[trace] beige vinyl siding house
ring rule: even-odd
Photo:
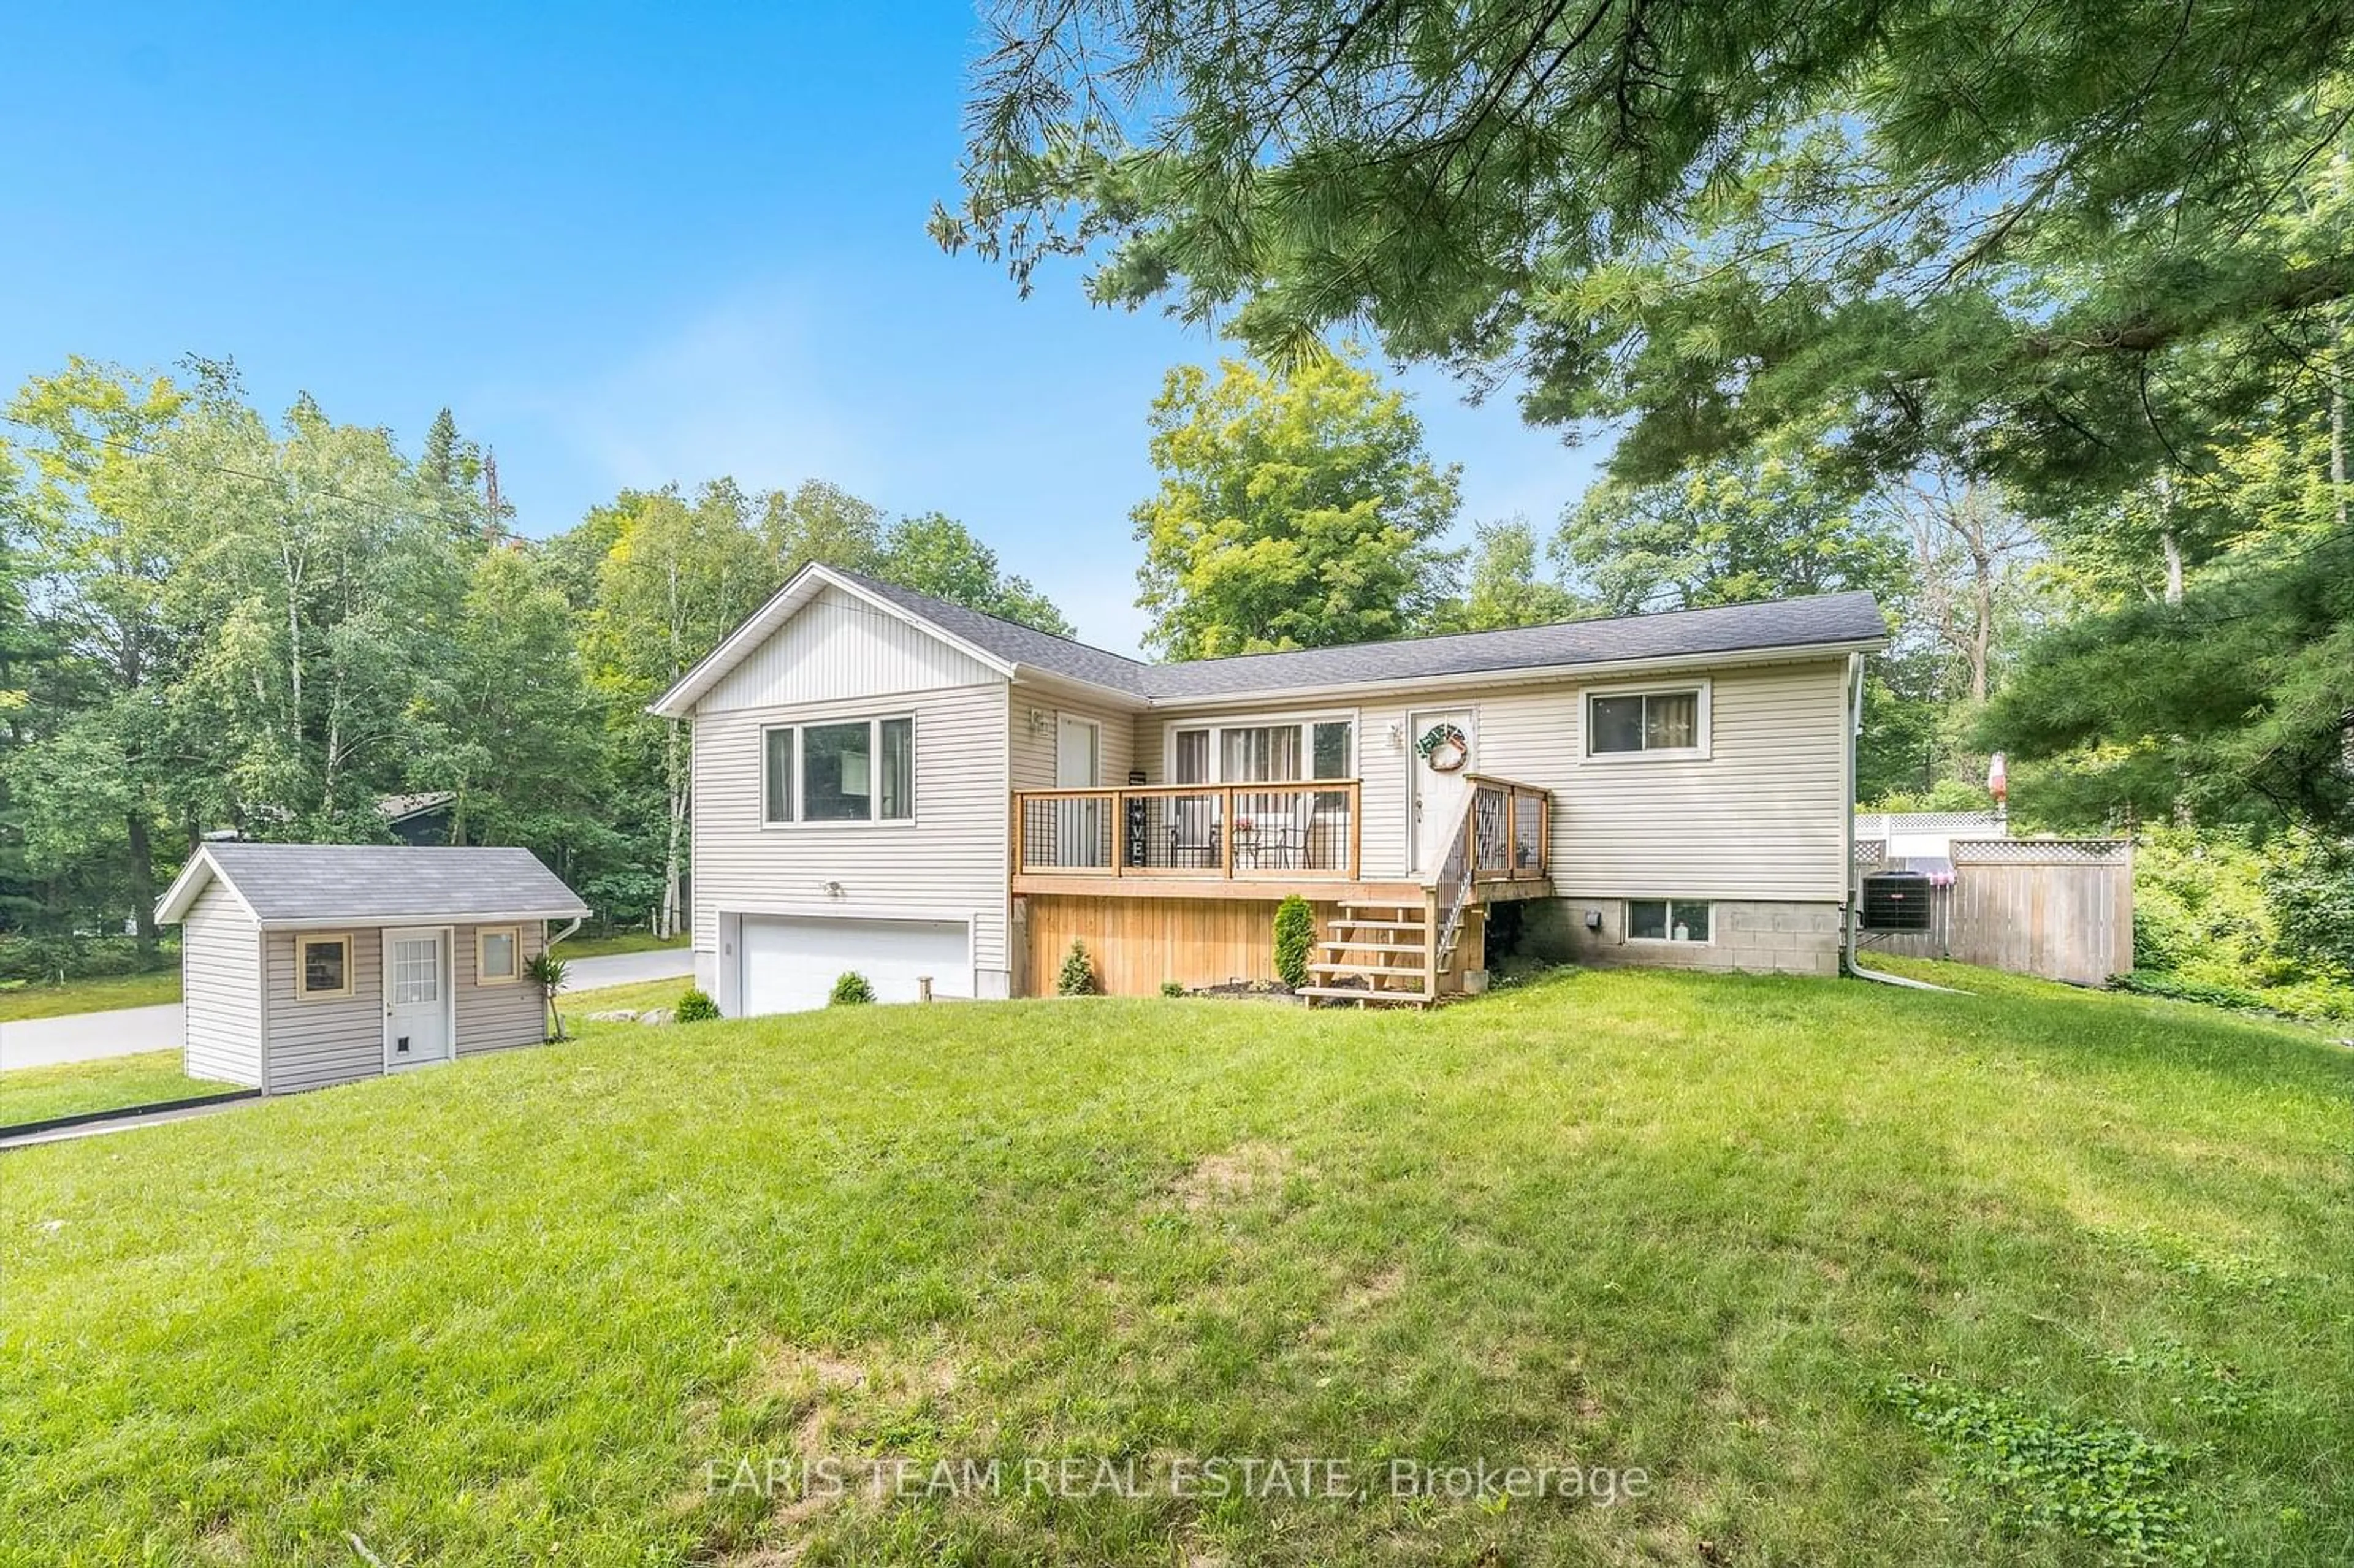
[[[1071,941],[1087,943],[1111,990],[1267,977],[1266,922],[1286,892],[1310,898],[1343,997],[1352,974],[1420,975],[1419,1001],[1477,980],[1491,918],[1532,948],[1586,961],[1836,970],[1846,916],[1854,707],[1865,656],[1885,640],[1879,609],[1865,594],[1172,665],[1148,665],[847,572],[809,567],[652,707],[694,724],[695,943],[701,980],[729,1013],[815,1005],[844,969],[884,979],[886,997],[995,997],[1042,991]],[[1368,927],[1416,932],[1419,951],[1352,952]],[[886,723],[912,735],[913,758],[885,778]],[[811,820],[850,798],[858,821]]]
[[[731,667],[697,705],[693,750],[694,938],[699,983],[731,1013],[744,1011],[748,977],[756,1011],[769,993],[778,1003],[813,1001],[855,958],[827,972],[839,932],[863,936],[887,996],[928,980],[936,996],[971,998],[1009,994],[1006,879],[1009,683],[1000,670],[837,588],[827,588]],[[808,731],[906,720],[913,748],[911,799],[885,816],[879,744],[865,757],[872,811],[861,820],[815,820],[802,793],[812,781]],[[769,800],[770,747],[781,746],[788,759],[780,802]]]
[[[588,909],[525,850],[226,843],[201,847],[158,905],[158,922],[181,925],[187,1074],[285,1094],[542,1042],[546,1033],[546,1001],[525,969],[549,945],[548,921],[578,922]]]
[[[1554,796],[1550,861],[1557,892],[1606,898],[1631,885],[1671,895],[1841,901],[1846,804],[1844,725],[1847,666],[1842,659],[1805,663],[1660,671],[1634,684],[1645,689],[1706,689],[1713,720],[1710,756],[1690,759],[1596,758],[1584,755],[1584,695],[1625,688],[1624,681],[1500,683],[1470,698],[1456,688],[1427,687],[1375,693],[1353,703],[1233,705],[1146,715],[1138,722],[1134,753],[1151,784],[1167,784],[1171,734],[1179,730],[1307,714],[1354,718],[1364,816],[1365,876],[1409,875],[1407,821],[1416,759],[1407,732],[1410,715],[1455,711],[1471,714],[1472,768],[1544,785]]]

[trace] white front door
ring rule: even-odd
[[[447,1061],[453,1054],[449,931],[438,929],[388,929],[384,934],[385,1054],[387,1072]]]
[[[1460,829],[1463,809],[1470,789],[1464,776],[1477,768],[1477,710],[1467,708],[1413,711],[1408,716],[1406,753],[1408,808],[1408,864],[1418,877],[1436,874],[1452,837]],[[1467,753],[1462,767],[1450,772],[1433,768],[1419,749],[1423,738],[1441,725],[1450,725],[1464,736]]]
[[[1109,846],[1103,832],[1107,818],[1104,803],[1097,800],[1060,801],[1057,806],[1058,864],[1097,867],[1109,864]],[[1058,715],[1056,747],[1056,789],[1094,789],[1100,784],[1100,727],[1094,722],[1067,715]]]

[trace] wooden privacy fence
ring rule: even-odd
[[[1954,883],[1935,891],[1931,930],[1915,933],[1866,933],[1863,949],[1958,961],[2095,987],[2133,967],[2132,852],[2125,840],[1956,839],[1949,845]],[[1857,844],[1858,876],[1879,869],[1884,853],[1881,843],[1860,840]]]

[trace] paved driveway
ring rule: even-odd
[[[182,1007],[176,1003],[0,1023],[0,1070],[177,1049],[182,1045]],[[685,949],[663,949],[576,959],[569,966],[567,992],[691,975],[694,955]]]
[[[176,1050],[182,1044],[182,1008],[177,1002],[27,1021],[0,1022],[0,1070],[51,1065],[162,1050]]]

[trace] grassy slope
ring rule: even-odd
[[[580,1043],[270,1103],[247,1113],[7,1157],[1,1189],[0,1561],[342,1561],[345,1529],[398,1563],[756,1562],[765,1543],[807,1546],[806,1561],[1170,1561],[1178,1550],[1239,1562],[2085,1562],[2094,1554],[2044,1525],[1997,1538],[1999,1501],[1881,1397],[1900,1374],[1936,1375],[2069,1422],[2120,1422],[2190,1455],[2167,1483],[2188,1529],[2250,1562],[2330,1563],[2352,1556],[2354,1183],[2346,1153],[2354,1055],[2276,1029],[2008,980],[1973,998],[1787,979],[1578,973],[1422,1017],[1157,1001],[907,1007],[673,1029],[610,1026]],[[705,1491],[705,1463],[793,1454],[797,1440],[833,1455],[1392,1455],[1649,1467],[1657,1493],[1617,1507],[1024,1499],[788,1509]]]
[[[180,975],[177,967],[138,974],[69,980],[62,983],[31,983],[0,991],[0,1022],[44,1018],[175,1002],[180,999]]]
[[[86,1112],[150,1104],[234,1090],[235,1085],[195,1080],[183,1075],[180,1051],[173,1050],[63,1065],[12,1069],[0,1074],[0,1128]]]

